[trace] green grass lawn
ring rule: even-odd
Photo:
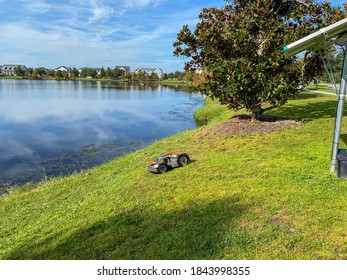
[[[323,83],[319,84],[318,87],[317,87],[312,83],[307,86],[308,91],[309,90],[311,90],[316,91],[329,93],[336,94],[336,92],[334,88],[330,87],[328,89],[328,85],[331,86],[332,86],[331,84],[327,84]],[[340,86],[338,83],[337,88],[339,92],[339,86]]]
[[[10,194],[0,198],[0,259],[347,259],[347,182],[339,179],[329,171],[336,104],[336,97],[304,93],[296,100],[272,112],[273,115],[295,118],[304,122],[303,126],[266,135],[230,137],[209,137],[203,132],[233,115],[226,108],[209,101],[207,106],[196,112],[200,119],[211,121],[208,125],[157,141],[150,146],[101,166],[66,178],[58,178],[22,189],[12,190]],[[193,161],[184,168],[177,168],[162,175],[149,174],[145,168],[146,162],[169,150],[188,152]],[[347,137],[347,118],[344,118],[340,145],[346,147]]]
[[[0,79],[21,79],[24,77],[20,76],[0,76]]]

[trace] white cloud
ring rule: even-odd
[[[156,6],[166,1],[164,0],[124,0],[123,3],[123,7],[128,9],[133,8],[143,8],[149,6]]]
[[[43,14],[47,12],[51,9],[51,5],[48,4],[41,0],[33,0],[31,1],[26,1],[24,2],[24,6],[27,12],[33,13],[36,14]]]
[[[153,47],[153,42],[165,34],[165,27],[159,27],[155,30],[143,31],[127,26],[122,26],[119,28],[104,30],[104,35],[117,33],[121,28],[126,34],[125,38],[114,41],[110,39],[104,39],[101,34],[81,31],[67,27],[61,27],[49,26],[50,30],[41,31],[25,24],[15,23],[17,24],[0,24],[0,36],[2,39],[2,45],[0,45],[0,60],[3,63],[22,63],[32,67],[44,66],[54,68],[63,65],[79,67],[88,65],[101,66],[127,65],[138,68],[143,65],[136,65],[136,61],[142,60],[142,58],[158,52],[158,48]],[[56,64],[52,65],[53,59]],[[10,51],[7,46],[11,46]]]
[[[89,0],[88,6],[89,4],[89,11],[92,15],[89,19],[88,23],[92,23],[102,20],[100,21],[105,21],[114,13],[114,9],[110,6],[107,5],[102,2],[104,1],[90,0]]]
[[[89,18],[89,23],[93,23],[100,20],[105,20],[111,13],[112,15],[112,10],[108,10],[107,8],[101,7],[94,7],[92,11],[93,16]]]
[[[168,0],[73,0],[57,2],[40,0],[25,1],[27,7],[22,6],[16,11],[18,20],[12,21],[0,21],[0,64],[9,63],[18,63],[33,67],[43,66],[53,68],[63,65],[75,67],[92,66],[99,67],[104,66],[129,65],[132,69],[145,66],[162,67],[165,72],[171,72],[175,70],[182,70],[183,64],[172,53],[173,49],[172,44],[183,24],[193,24],[197,22],[198,8],[185,9],[183,12],[167,10],[161,13],[156,13],[163,9],[157,6]],[[34,13],[41,13],[39,17],[33,16],[26,16],[24,9],[30,10]],[[181,63],[182,67],[176,67]]]

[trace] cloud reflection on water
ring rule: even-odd
[[[5,182],[13,181],[21,183],[27,180],[38,180],[44,175],[50,176],[70,173],[108,161],[133,149],[142,147],[157,139],[194,127],[193,111],[204,102],[202,98],[198,95],[157,85],[149,86],[123,85],[112,83],[61,81],[48,81],[0,80],[0,136],[2,140],[0,144],[0,167],[2,171],[0,177],[0,184]],[[89,146],[94,149],[80,149]]]

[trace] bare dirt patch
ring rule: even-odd
[[[302,126],[301,122],[290,119],[285,119],[272,116],[263,116],[261,120],[256,120],[247,115],[236,115],[230,119],[212,128],[204,130],[201,133],[206,136],[228,136],[226,137],[249,135],[260,135],[269,134],[279,130],[283,130]]]

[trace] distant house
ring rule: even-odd
[[[17,75],[16,72],[19,67],[23,73],[27,70],[27,67],[23,65],[15,64],[5,64],[1,66],[1,74],[9,76],[13,76]]]
[[[71,67],[61,66],[53,70],[56,72],[59,71],[63,72],[67,72],[68,73],[68,77],[72,76],[71,75],[71,69],[72,71]]]
[[[130,67],[128,66],[115,66],[115,69],[118,69],[125,72],[124,74],[127,75],[129,72],[130,74]]]
[[[146,75],[156,74],[159,78],[160,80],[164,75],[164,73],[162,69],[160,68],[139,68],[135,70],[135,74],[136,73],[142,72],[144,76],[145,75],[148,76]]]

